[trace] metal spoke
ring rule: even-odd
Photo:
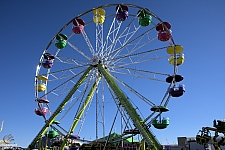
[[[67,41],[68,46],[69,45],[75,50],[83,56],[89,60],[90,60],[90,57],[88,56],[80,50],[75,46],[69,42]]]
[[[129,90],[136,95],[141,99],[147,103],[148,104],[152,106],[155,106],[155,104],[149,100],[144,96],[131,87],[123,81],[116,77],[117,76],[112,75],[114,79],[121,83],[121,84]]]
[[[82,34],[91,52],[92,56],[96,55],[95,54],[94,48],[93,48],[91,43],[84,29],[82,32]]]

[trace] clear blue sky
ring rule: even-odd
[[[225,32],[224,24],[225,6],[225,1],[221,0],[214,1],[210,0],[198,0],[180,1],[176,0],[168,1],[138,1],[130,0],[129,3],[148,8],[163,20],[171,23],[175,43],[183,45],[186,61],[179,69],[179,73],[186,77],[183,82],[186,86],[186,93],[180,98],[172,98],[168,106],[170,110],[166,115],[170,118],[171,123],[167,129],[160,131],[153,129],[158,139],[165,143],[167,138],[170,143],[176,142],[176,136],[195,136],[199,129],[203,126],[211,126],[213,119],[220,119],[225,118],[224,107],[224,100],[225,94],[224,90],[225,76],[224,66],[225,62],[225,42],[224,38]],[[94,7],[113,2],[111,1],[93,1],[89,0],[80,2],[71,0],[67,1],[30,1],[26,0],[20,1],[1,1],[0,3],[0,18],[1,22],[0,35],[0,48],[1,54],[0,59],[1,63],[0,67],[1,73],[0,84],[1,97],[0,112],[0,121],[5,120],[5,125],[3,130],[0,134],[0,139],[7,134],[12,134],[19,145],[26,147],[38,132],[43,125],[43,120],[38,117],[33,113],[36,106],[34,100],[34,79],[36,66],[43,51],[51,39],[62,26],[77,15]],[[126,1],[121,1],[115,0],[113,3],[126,3]],[[172,67],[169,65],[165,65],[167,68]],[[154,93],[158,93],[157,89]]]

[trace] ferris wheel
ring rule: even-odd
[[[121,133],[120,140],[126,141],[128,137],[139,135],[148,146],[157,149],[163,149],[153,133],[150,129],[151,125],[158,129],[165,129],[169,124],[169,119],[163,117],[162,113],[169,111],[167,106],[171,97],[179,97],[183,95],[185,91],[184,85],[177,83],[183,81],[183,76],[178,73],[178,67],[184,63],[183,46],[175,44],[172,34],[172,27],[170,23],[162,21],[158,16],[146,8],[130,4],[108,4],[93,8],[75,17],[65,24],[50,41],[42,54],[36,69],[35,80],[35,101],[38,105],[34,112],[38,116],[43,117],[45,123],[38,134],[32,141],[27,149],[32,149],[37,145],[43,147],[43,143],[42,138],[49,139],[55,139],[60,136],[61,143],[58,146],[62,148],[73,145],[69,142],[73,139],[85,139],[101,143],[105,146],[112,140],[109,135],[114,131]],[[103,140],[102,137],[109,137]]]

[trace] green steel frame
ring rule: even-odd
[[[82,106],[81,107],[81,108],[77,115],[76,115],[71,127],[68,133],[68,134],[72,134],[73,133],[75,128],[84,112],[91,99],[92,98],[95,91],[97,87],[100,80],[100,76],[93,85],[84,102]],[[61,146],[61,149],[63,149],[68,139],[69,138],[65,138]]]
[[[37,142],[41,139],[43,135],[49,127],[53,122],[62,109],[63,109],[72,96],[81,84],[82,84],[89,74],[93,67],[94,66],[90,66],[84,73],[78,81],[71,90],[65,98],[61,103],[56,110],[51,116],[47,121],[46,119],[46,123],[42,128],[37,135],[30,144],[27,149],[29,150],[33,149],[33,148]]]
[[[149,146],[153,146],[153,149],[156,150],[161,150],[163,149],[161,145],[153,134],[147,127],[143,122],[143,121],[131,104],[128,97],[124,95],[124,94],[113,79],[108,71],[103,68],[102,64],[98,64],[98,68],[100,72],[101,72],[104,77],[106,81],[109,85],[125,110],[127,114],[131,117],[131,121],[132,120],[134,124],[140,132],[143,137],[145,141]]]
[[[144,141],[150,146],[151,146],[153,150],[163,150],[162,146],[151,131],[146,126],[141,118],[133,107],[129,100],[129,99],[122,91],[114,80],[111,75],[104,67],[100,62],[97,66],[97,67],[99,71],[102,75],[120,102],[127,114],[129,115],[135,126],[140,132],[143,137]],[[52,123],[60,112],[65,106],[75,92],[79,87],[85,80],[89,74],[93,67],[94,66],[90,66],[84,73],[65,98],[56,110],[46,122],[44,126],[33,140],[29,146],[28,145],[28,150],[31,150],[39,140],[39,149],[42,149],[42,143],[41,138],[48,128]],[[89,92],[82,106],[72,124],[69,131],[68,130],[68,134],[72,134],[77,125],[79,120],[83,114],[93,95],[96,89],[101,78],[102,77],[98,77]],[[61,149],[63,149],[67,142],[68,138],[65,138],[61,146]]]

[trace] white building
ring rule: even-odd
[[[178,139],[178,144],[176,145],[164,145],[164,149],[167,150],[215,150],[214,146],[212,145],[211,141],[208,142],[210,143],[205,146],[207,147],[204,147],[204,146],[197,143],[195,139],[195,137],[180,137],[176,138]],[[223,149],[221,150],[225,150],[225,146],[220,147]]]

